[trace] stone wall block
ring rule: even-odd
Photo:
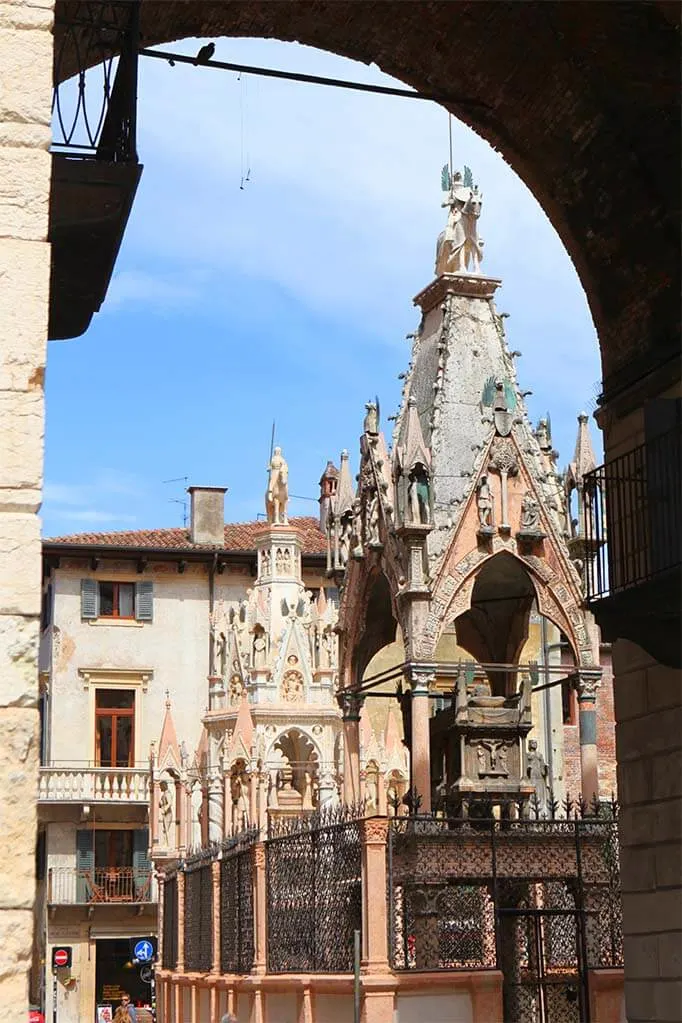
[[[37,740],[38,718],[34,710],[23,708],[4,708],[0,717],[0,789],[3,793],[2,839],[2,857],[0,861],[0,909],[32,909],[35,887],[35,838],[38,744]],[[6,944],[2,944],[3,952],[2,961],[7,962]],[[29,950],[31,927],[27,927]],[[0,913],[0,921],[4,918],[5,913]]]
[[[8,390],[38,390],[42,385],[42,370],[45,364],[48,315],[47,297],[49,290],[50,268],[50,247],[42,242],[31,242],[7,239],[0,239],[0,357],[0,392]]]
[[[49,32],[39,30],[29,31],[26,26],[20,28],[6,25],[13,8],[3,4],[0,8],[2,15],[0,22],[0,121],[15,121],[49,125],[50,119],[52,84],[52,38]],[[47,13],[33,10],[30,17],[37,19],[45,19]],[[15,12],[23,9],[14,7]],[[31,9],[24,7],[24,12]]]
[[[663,752],[679,749],[682,743],[682,707],[678,706],[657,714],[650,714],[643,718],[618,723],[616,731],[617,754],[619,763],[642,757],[647,757]]]
[[[682,705],[682,671],[677,671],[662,665],[655,665],[647,671],[647,705],[650,712]]]
[[[40,486],[41,471],[43,456],[44,424],[44,401],[41,370],[39,374],[41,381],[34,391],[0,391],[0,435],[3,439],[0,449],[0,488],[23,489],[33,490]],[[38,512],[39,504],[26,509],[26,495],[17,495],[16,507]]]
[[[619,679],[614,691],[614,699],[617,717],[618,721],[623,721],[640,716],[646,713],[647,708],[646,695],[646,673],[644,669],[630,671]]]
[[[41,597],[40,522],[36,514],[26,514],[4,513],[0,521],[0,614],[23,615],[37,616],[40,612]]]
[[[0,237],[11,237],[32,240],[45,240],[48,226],[51,159],[50,153],[42,149],[5,148],[0,150]]]
[[[682,982],[677,980],[659,980],[655,989],[655,1019],[661,1023],[678,1023],[682,1018]]]
[[[682,917],[682,890],[660,890],[659,891],[631,893],[624,891],[622,898],[623,903],[624,925],[628,934],[635,935],[678,931]]]
[[[656,887],[657,881],[654,850],[638,847],[632,849],[627,846],[622,846],[620,855],[621,865],[621,887],[623,892],[653,891]],[[620,832],[622,841],[623,832],[622,827]]]
[[[24,960],[17,960],[13,973],[9,971],[0,977],[0,1023],[23,1023],[27,1018],[28,991],[27,972],[30,966],[30,955]],[[5,923],[5,916],[15,915],[4,912],[0,914],[0,941],[5,948],[5,928],[13,930],[15,925],[10,922]],[[31,935],[32,922],[28,920],[23,926],[26,934]]]
[[[51,30],[53,21],[53,0],[12,0],[5,0],[0,6],[0,27],[18,29],[36,29]]]
[[[39,619],[9,615],[0,615],[0,707],[22,707],[35,706],[38,693],[38,682],[37,659],[39,636]]]

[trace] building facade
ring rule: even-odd
[[[231,766],[251,771],[254,741],[268,764],[272,783],[264,798],[300,809],[334,796],[338,784],[332,768],[342,722],[332,693],[335,673],[334,596],[325,577],[324,541],[316,519],[300,519],[268,528],[258,523],[224,525],[223,489],[191,488],[192,513],[189,528],[62,538],[45,542],[41,658],[41,759],[39,793],[38,893],[32,995],[52,1013],[51,949],[60,943],[73,947],[72,969],[58,972],[56,991],[60,1023],[95,1019],[96,1004],[116,1004],[121,990],[128,990],[139,1005],[151,1005],[151,988],[132,961],[130,938],[157,935],[157,890],[153,862],[186,852],[244,824],[241,772],[232,770],[231,786],[239,795],[225,820],[214,815],[216,772],[233,747]],[[257,680],[258,714],[245,733],[239,711],[247,671]],[[216,738],[218,727],[235,735],[225,748]],[[287,637],[276,665],[272,662],[280,633]],[[300,731],[284,729],[294,709]]]

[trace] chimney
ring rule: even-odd
[[[224,498],[227,488],[221,487],[201,487],[191,486],[187,489],[191,497],[190,526],[190,539],[192,543],[224,547]]]

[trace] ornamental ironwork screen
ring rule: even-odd
[[[211,969],[213,960],[213,903],[212,862],[204,860],[187,863],[185,874],[184,948],[184,959],[185,969],[189,972],[207,972]]]
[[[169,876],[167,874],[163,887],[163,930],[162,965],[164,969],[176,970],[177,964],[178,912],[177,885],[177,875]]]
[[[351,972],[353,968],[353,947],[354,931],[361,928],[361,822],[357,819],[341,820],[337,823],[321,823],[318,818],[283,823],[282,832],[266,842],[267,921],[267,956],[269,972]]]
[[[238,842],[224,849],[220,865],[220,951],[221,973],[250,973],[254,960],[253,872],[253,847]]]
[[[505,1023],[589,1023],[588,968],[619,967],[623,964],[616,807],[604,808],[603,815],[590,815],[582,804],[575,813],[562,819],[452,820],[440,816],[396,818],[390,822],[387,852],[390,959],[394,970],[462,970],[498,968],[504,972]]]

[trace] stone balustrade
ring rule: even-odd
[[[41,767],[39,779],[39,799],[40,803],[51,802],[116,802],[140,804],[148,804],[150,796],[149,772],[147,768],[114,768],[67,766]]]

